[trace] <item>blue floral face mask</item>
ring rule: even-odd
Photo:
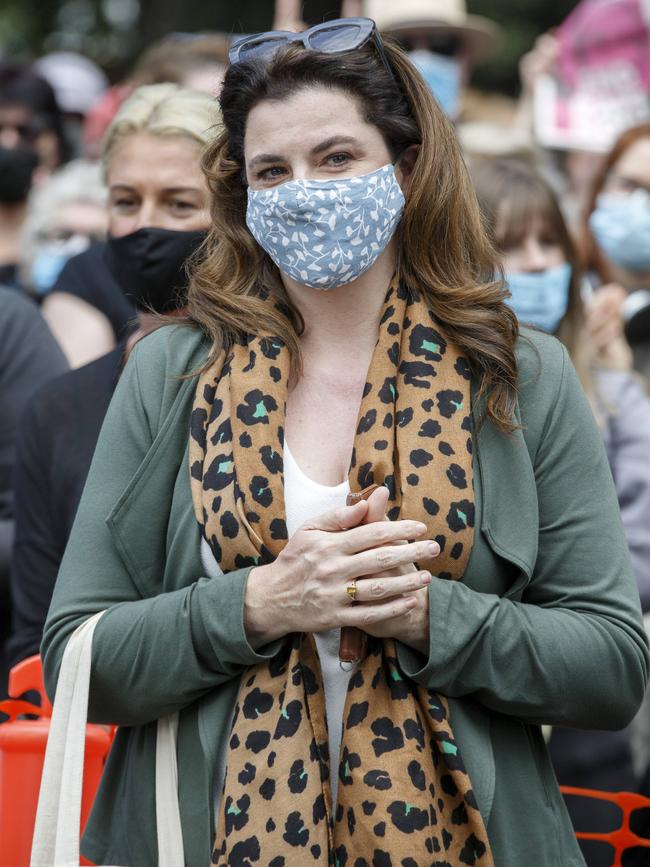
[[[597,206],[589,220],[590,227],[598,244],[608,258],[615,264],[634,272],[642,272],[650,270],[650,193],[644,190],[638,190],[630,195],[602,194],[598,197]]]
[[[405,201],[392,165],[389,164],[373,172],[357,177],[332,180],[302,180],[290,181],[270,189],[248,191],[247,224],[254,238],[282,271],[299,283],[319,290],[330,290],[354,281],[371,267],[390,242],[402,215]]]
[[[523,272],[506,274],[506,281],[512,295],[507,301],[521,322],[534,325],[549,333],[555,333],[568,308],[572,270],[568,262],[541,272]]]
[[[454,121],[458,115],[460,99],[461,83],[461,63],[455,58],[439,54],[426,50],[416,50],[409,53],[409,57],[421,73],[446,115]]]

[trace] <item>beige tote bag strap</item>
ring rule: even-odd
[[[79,836],[88,700],[93,632],[104,612],[99,612],[78,627],[68,641],[61,664],[44,763],[34,833],[30,867],[80,867]],[[176,745],[177,714],[172,721],[159,720],[158,732],[164,731],[162,743],[157,744],[156,763],[156,804],[159,853],[159,867],[179,867],[184,861],[177,791],[177,768]],[[164,839],[159,835],[166,825]]]
[[[159,867],[175,867],[184,865],[184,850],[178,796],[177,741],[178,713],[158,720],[157,727],[156,758],[156,815]]]

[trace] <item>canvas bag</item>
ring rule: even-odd
[[[99,612],[78,627],[67,643],[60,669],[43,769],[34,833],[30,867],[80,867],[79,835],[85,742],[91,663],[92,640],[95,628],[104,612]],[[184,864],[183,844],[178,799],[176,742],[178,714],[158,720],[156,755],[156,818],[159,858],[158,867],[179,867]]]

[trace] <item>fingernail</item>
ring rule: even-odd
[[[413,528],[415,532],[420,533],[425,532],[427,528],[426,524],[425,524],[421,522],[414,522],[413,524]]]
[[[427,547],[427,552],[433,555],[437,555],[440,551],[440,547],[438,543],[436,542],[430,542]]]
[[[427,572],[423,572],[420,576],[420,580],[423,585],[430,583],[431,579],[431,574]]]

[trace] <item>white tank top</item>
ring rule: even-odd
[[[347,479],[334,487],[320,484],[307,477],[295,461],[285,439],[284,454],[284,486],[287,529],[289,539],[304,522],[345,504],[350,489]],[[340,629],[314,633],[323,675],[329,743],[332,801],[336,805],[338,784],[338,766],[342,728],[342,718],[351,670],[342,670],[339,664],[338,653]],[[214,577],[223,574],[206,541],[201,539],[201,560],[208,577]],[[217,812],[225,774],[226,755],[222,754],[218,760],[215,777],[215,799]]]

